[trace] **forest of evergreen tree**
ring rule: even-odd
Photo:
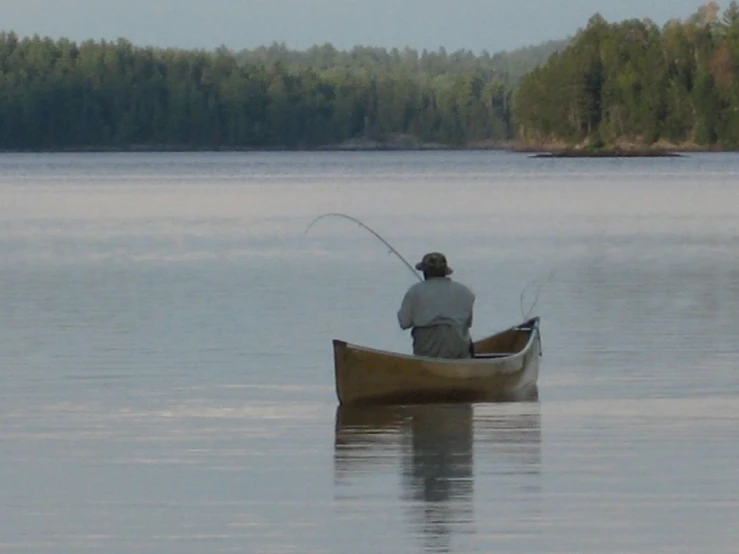
[[[381,142],[408,136],[417,144],[459,148],[503,144],[585,144],[599,147],[623,143],[739,147],[739,5],[733,0],[723,12],[711,1],[686,21],[672,20],[660,28],[648,19],[609,23],[596,13],[574,37],[498,54],[361,47],[342,52],[326,44],[300,52],[279,44],[235,53],[224,48],[211,51],[138,47],[125,40],[84,42],[0,33],[0,150],[141,149],[302,149],[337,146],[350,141]]]

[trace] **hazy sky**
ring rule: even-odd
[[[277,41],[301,50],[313,45],[329,42],[341,50],[360,45],[437,50],[441,45],[448,50],[471,49],[477,53],[484,49],[494,52],[566,37],[585,25],[590,16],[597,12],[612,22],[630,18],[650,17],[659,25],[672,18],[685,19],[704,3],[698,0],[0,0],[0,30],[13,31],[23,36],[36,34],[57,38],[63,36],[74,40],[126,38],[135,44],[210,49],[223,45],[233,49],[251,48]],[[722,8],[728,5],[728,0],[718,1]]]

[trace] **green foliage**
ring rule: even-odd
[[[309,148],[340,143],[352,139],[385,139],[408,134],[421,141],[463,146],[477,141],[509,139],[512,135],[510,90],[518,75],[542,62],[558,43],[544,44],[527,56],[527,50],[493,56],[462,51],[452,53],[358,47],[349,52],[340,52],[327,43],[299,53],[278,45],[235,54],[222,47],[213,52],[139,48],[124,40],[76,43],[65,39],[55,41],[37,36],[20,38],[13,33],[0,33],[0,149],[146,148]]]
[[[493,54],[482,52],[478,57],[470,51],[462,50],[449,53],[443,48],[433,51],[406,48],[402,50],[375,47],[357,46],[348,51],[337,50],[330,44],[315,46],[304,51],[290,50],[282,43],[274,43],[270,46],[241,51],[235,54],[240,63],[270,66],[279,63],[289,71],[296,72],[311,69],[321,72],[328,71],[332,73],[345,72],[361,76],[376,74],[426,81],[439,77],[454,77],[474,74],[486,81],[500,80],[514,86],[527,72],[544,63],[554,53],[564,48],[570,39],[551,41],[510,51]]]
[[[596,14],[566,49],[549,59],[545,65],[524,77],[516,93],[514,115],[519,136],[525,140],[589,145],[602,144],[614,146],[623,143],[649,145],[661,140],[677,143],[732,147],[739,142],[736,125],[739,102],[739,4],[733,0],[720,18],[718,5],[711,1],[685,22],[673,20],[660,29],[649,20],[631,20],[610,24]]]

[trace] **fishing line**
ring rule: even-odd
[[[527,320],[530,316],[534,309],[538,301],[541,289],[543,286],[551,281],[554,275],[554,270],[551,270],[548,277],[546,281],[539,283],[536,289],[536,293],[533,301],[528,311],[525,311],[523,307],[523,303],[526,292],[531,286],[537,283],[536,279],[532,280],[529,284],[526,285],[521,293],[520,298],[520,306],[523,320]]]
[[[374,230],[356,218],[342,213],[332,213],[334,212],[321,215],[314,219],[307,227],[304,234],[307,234],[309,230],[315,223],[324,218],[332,216],[344,218],[354,222],[372,234],[386,246],[389,248],[390,252],[395,254],[410,270],[419,281],[423,281],[420,275],[394,247]]]

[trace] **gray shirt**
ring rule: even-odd
[[[468,287],[447,277],[437,277],[420,282],[410,287],[404,297],[397,315],[399,324],[402,329],[412,328],[414,355],[450,358],[462,358],[470,356],[469,350],[470,340],[469,330],[472,324],[475,295]]]

